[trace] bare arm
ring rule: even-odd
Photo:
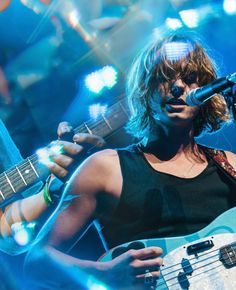
[[[111,150],[105,150],[95,154],[87,159],[77,170],[73,175],[66,189],[66,195],[74,196],[75,197],[68,208],[63,211],[58,218],[53,228],[50,243],[53,245],[60,245],[65,240],[69,239],[78,233],[83,231],[95,217],[97,209],[97,198],[99,193],[108,191],[108,185],[111,178],[111,174],[108,169],[110,161],[110,157],[112,156]]]
[[[32,193],[33,195],[29,197],[14,202],[7,206],[4,212],[1,209],[0,214],[0,234],[3,236],[9,235],[11,232],[11,225],[17,222],[24,221],[30,221],[38,219],[46,210],[50,210],[45,202],[43,189],[38,194]],[[55,155],[51,155],[53,162],[47,165],[51,172],[56,176],[60,178],[65,177],[68,173],[67,169],[73,162],[73,156],[77,155],[81,150],[80,146],[76,144],[64,141],[60,141],[60,144],[63,145],[64,150],[64,154]]]
[[[54,277],[48,277],[48,271],[56,271],[60,277],[64,276],[66,280],[79,285],[81,279],[76,279],[81,275],[81,271],[86,274],[85,279],[92,276],[111,286],[117,285],[125,287],[133,286],[133,282],[143,281],[146,269],[151,269],[154,277],[159,275],[159,267],[162,261],[160,257],[162,250],[156,247],[137,250],[130,250],[109,262],[96,262],[78,259],[65,254],[57,250],[63,248],[63,243],[85,228],[99,211],[97,199],[101,191],[114,200],[113,206],[115,207],[119,199],[119,194],[121,190],[120,183],[116,183],[116,179],[119,179],[120,172],[115,169],[119,168],[117,153],[113,150],[105,150],[94,155],[87,159],[75,173],[71,179],[67,190],[67,194],[74,195],[78,197],[72,201],[71,205],[60,214],[53,229],[49,243],[50,245],[40,249],[39,248],[32,250],[27,259],[27,272],[34,276],[35,283],[45,277],[50,281]],[[45,265],[47,272],[38,273],[38,271],[34,272],[32,264],[38,264]]]

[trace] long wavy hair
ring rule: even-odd
[[[200,87],[209,83],[217,78],[217,66],[209,54],[208,49],[204,47],[196,37],[189,36],[188,34],[173,33],[160,41],[152,41],[140,54],[134,62],[130,71],[127,84],[127,91],[128,101],[131,112],[131,117],[126,127],[127,131],[132,135],[140,139],[148,136],[152,129],[156,127],[155,112],[155,104],[158,93],[158,85],[164,82],[171,84],[177,75],[183,79],[188,78],[195,78],[197,83]],[[198,135],[205,129],[212,131],[219,129],[221,123],[229,119],[229,113],[224,98],[218,94],[212,98],[207,102],[200,106],[199,112],[193,123],[194,136]],[[176,55],[173,51],[171,56],[168,56],[168,47],[173,46],[173,43],[186,44]]]

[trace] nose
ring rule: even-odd
[[[180,86],[178,86],[175,82],[171,87],[171,94],[172,94],[174,98],[179,98],[184,92],[184,88]]]
[[[184,84],[180,78],[176,79],[174,83],[172,85],[170,89],[171,93],[172,94],[174,98],[178,98],[184,93],[184,89],[185,85]]]

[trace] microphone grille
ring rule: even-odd
[[[199,88],[194,88],[196,89],[191,90],[187,96],[186,95],[186,99],[185,101],[188,106],[197,106],[201,105],[201,103],[196,97],[196,93],[198,89]]]

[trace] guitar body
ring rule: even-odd
[[[156,289],[193,289],[226,290],[236,289],[236,206],[218,217],[209,225],[196,233],[180,237],[141,240],[136,242],[142,243],[144,247],[157,246],[163,248],[163,253],[164,261],[161,267],[161,275]],[[113,251],[118,249],[120,245],[107,253],[99,260],[104,261],[112,260]],[[122,247],[132,248],[131,243],[122,244]]]

